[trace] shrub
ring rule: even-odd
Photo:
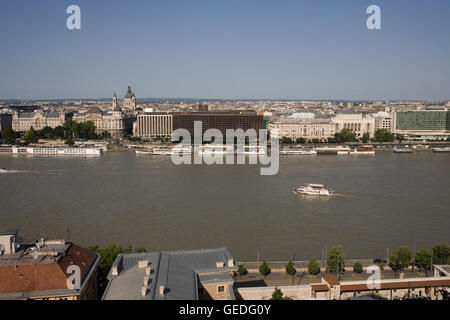
[[[353,267],[353,271],[357,273],[361,273],[363,271],[363,267],[361,263],[357,262],[356,262]]]

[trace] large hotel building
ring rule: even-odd
[[[254,129],[258,135],[260,130],[265,128],[263,116],[255,113],[256,112],[196,112],[174,113],[151,113],[138,115],[136,124],[134,130],[134,134],[139,137],[145,138],[160,137],[167,137],[171,136],[172,132],[177,129],[187,129],[193,136],[194,132],[194,122],[201,121],[202,125],[202,134],[209,129],[218,129],[225,137],[227,129],[242,129],[246,131],[249,129]]]

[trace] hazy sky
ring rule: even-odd
[[[166,0],[107,0],[70,0],[0,0],[0,99],[24,98],[30,99],[111,97],[115,90],[122,99],[129,84],[138,98],[150,97],[222,98],[349,99],[393,100],[398,99],[450,99],[450,0],[421,1],[407,0],[384,1],[344,0],[277,1],[253,0],[182,0],[178,1]],[[381,6],[382,30],[368,30],[366,26],[366,9],[371,3]],[[67,30],[66,25],[66,9],[71,3],[81,6],[81,30]]]

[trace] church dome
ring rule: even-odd
[[[125,98],[132,99],[130,98],[134,97],[134,93],[131,91],[131,87],[129,85],[128,88],[127,92],[125,96]]]

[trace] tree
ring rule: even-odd
[[[356,138],[356,134],[349,129],[347,128],[343,128],[340,132],[336,133],[335,134],[334,136],[337,143],[348,142],[353,142],[357,140]]]
[[[342,247],[340,244],[339,246],[335,246],[331,248],[327,255],[328,256],[327,261],[327,268],[330,272],[335,273],[340,273],[344,271],[345,269],[344,260],[344,256],[342,252]]]
[[[271,300],[285,300],[284,296],[281,290],[277,287],[275,287],[275,289],[272,295]]]
[[[238,266],[238,270],[237,271],[239,275],[243,275],[247,274],[247,270],[245,268],[243,264],[239,264]]]
[[[446,243],[440,242],[442,243],[438,243],[432,248],[433,260],[433,264],[450,264],[450,246]]]
[[[99,253],[100,257],[98,269],[99,293],[99,297],[102,296],[108,282],[107,276],[118,254],[124,254],[136,252],[146,250],[141,248],[139,249],[133,250],[131,246],[124,248],[115,244],[113,244],[105,248],[101,248],[98,246],[87,247],[88,251]]]
[[[271,271],[266,261],[264,261],[260,266],[259,268],[259,272],[264,276],[267,276]]]
[[[36,133],[36,132],[33,127],[29,127],[31,128],[26,132],[25,133],[23,137],[24,144],[37,143],[38,141],[38,137]]]
[[[1,135],[2,141],[4,144],[14,144],[19,136],[17,132],[10,128],[9,128],[1,131]]]
[[[280,142],[284,144],[291,144],[293,142],[291,138],[286,137],[282,137]]]
[[[72,146],[75,144],[75,143],[72,137],[70,137],[65,140],[65,144]]]
[[[375,131],[374,140],[374,141],[379,142],[392,142],[395,140],[395,136],[386,129],[382,128]]]
[[[431,260],[431,251],[427,249],[423,248],[422,248],[417,251],[416,251],[414,259],[415,265],[421,269],[426,269],[430,268]]]
[[[408,266],[412,264],[412,252],[408,247],[404,246],[403,246],[398,249],[399,251],[399,257],[401,264],[403,268],[407,268]]]
[[[395,277],[397,276],[397,272],[401,270],[402,270],[402,265],[400,261],[399,254],[398,250],[395,250],[390,254],[389,259],[389,267],[394,271],[395,275]]]
[[[39,137],[43,139],[53,139],[54,135],[52,127],[46,126],[38,132]]]
[[[64,138],[65,134],[65,131],[63,127],[62,126],[58,126],[53,129],[53,134],[54,138],[60,138],[60,139]]]
[[[306,142],[306,139],[305,139],[301,137],[300,137],[296,139],[296,143],[303,144]]]
[[[317,262],[316,257],[314,257],[309,261],[308,268],[308,272],[313,275],[318,274],[320,272],[320,268]]]
[[[295,267],[292,261],[290,259],[285,268],[287,274],[292,275],[293,275],[297,272],[296,271]]]
[[[353,271],[357,273],[361,273],[363,271],[363,267],[361,263],[357,262],[356,262],[353,267]]]
[[[361,139],[361,140],[363,143],[367,143],[368,142],[370,138],[370,134],[366,132],[367,133],[364,133]]]

